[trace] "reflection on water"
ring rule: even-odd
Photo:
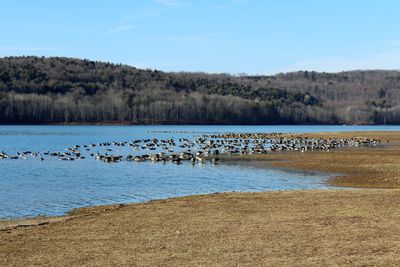
[[[5,218],[41,215],[60,215],[73,208],[85,206],[127,202],[138,202],[169,197],[227,191],[258,191],[300,189],[318,189],[329,188],[324,182],[328,177],[326,174],[312,173],[288,172],[277,169],[261,168],[252,164],[243,165],[223,164],[214,165],[208,164],[197,164],[193,166],[189,163],[178,165],[170,163],[165,164],[145,162],[138,163],[126,162],[107,164],[90,159],[67,162],[55,160],[40,161],[39,159],[15,160],[0,160],[0,218]],[[72,145],[112,141],[128,141],[140,138],[195,138],[194,132],[212,133],[229,132],[308,132],[350,130],[400,130],[399,126],[384,127],[368,126],[200,126],[0,126],[0,149],[12,153],[23,151],[59,151]],[[182,133],[173,133],[151,132],[156,130],[167,131],[179,131]]]

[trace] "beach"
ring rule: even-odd
[[[282,152],[256,156],[242,156],[236,160],[265,160],[265,164],[277,167],[335,173],[329,184],[342,186],[344,190],[318,190],[280,191],[260,193],[223,193],[192,196],[152,201],[146,203],[91,207],[71,211],[67,216],[49,218],[38,218],[0,222],[0,265],[6,266],[46,265],[59,266],[84,265],[93,266],[116,265],[120,266],[189,265],[274,265],[286,266],[299,265],[314,266],[329,265],[398,265],[400,227],[398,223],[400,216],[400,134],[396,132],[342,132],[338,133],[317,133],[302,135],[312,138],[343,138],[360,137],[381,139],[381,144],[373,148],[355,147],[316,152]]]

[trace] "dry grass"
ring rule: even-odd
[[[400,223],[400,189],[365,189],[360,190],[312,191],[291,191],[260,193],[235,193],[195,196],[156,201],[141,204],[90,208],[73,211],[71,215],[58,218],[38,218],[26,224],[49,221],[41,226],[15,227],[21,221],[4,222],[0,235],[0,266],[19,266],[36,265],[59,266],[153,266],[206,265],[223,266],[240,265],[255,266],[259,265],[286,266],[300,265],[305,266],[347,265],[362,266],[374,265],[385,266],[400,266]],[[399,172],[400,135],[396,133],[362,133],[363,136],[389,139],[392,145],[371,149],[353,149],[311,153],[282,153],[269,157],[275,165],[346,173],[343,184],[366,186],[398,187],[396,182]],[[334,136],[355,136],[361,133],[341,133]],[[340,177],[334,183],[341,183]]]
[[[364,188],[400,188],[400,132],[342,132],[340,133],[324,133],[304,135],[310,137],[320,137],[324,138],[328,137],[337,138],[362,137],[369,138],[377,138],[383,141],[381,145],[373,148],[367,148],[357,147],[342,149],[338,149],[328,152],[324,151],[320,152],[312,152],[302,153],[298,152],[284,153],[272,153],[267,156],[268,159],[275,160],[271,164],[274,166],[283,167],[330,172],[341,174],[330,181],[333,185]]]
[[[400,243],[398,239],[400,235],[400,195],[398,190],[369,190],[347,191],[298,191],[288,192],[216,194],[172,199],[114,208],[98,207],[80,211],[71,218],[37,227],[21,228],[0,232],[0,266],[11,266],[45,265],[50,266],[76,266],[81,265],[114,266],[135,265],[139,266],[218,265],[246,265],[250,266],[265,265],[357,265],[400,265]]]

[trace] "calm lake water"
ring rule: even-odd
[[[125,161],[117,163],[109,164],[89,158],[72,161],[60,161],[54,158],[46,158],[42,161],[38,158],[29,157],[25,159],[0,159],[0,218],[12,218],[42,215],[60,215],[74,208],[92,205],[99,205],[116,203],[139,202],[170,197],[217,192],[286,190],[305,189],[324,189],[331,188],[324,183],[330,175],[321,173],[284,171],[267,167],[263,168],[242,164],[238,165],[222,163],[216,164],[191,164],[187,162],[180,165],[145,162],[138,163]],[[62,151],[66,148],[76,145],[114,141],[119,142],[146,138],[168,139],[193,138],[203,134],[231,132],[290,132],[297,133],[306,132],[400,130],[400,126],[199,126],[0,126],[0,150],[12,154],[23,151],[41,152]],[[104,154],[104,148],[97,147],[83,155],[98,151]],[[115,148],[114,152],[123,153],[125,148]],[[164,133],[159,131],[169,131]]]

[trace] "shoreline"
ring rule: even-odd
[[[26,125],[31,126],[56,126],[60,125],[65,126],[125,126],[186,126],[204,126],[208,125],[212,126],[216,126],[220,125],[225,126],[303,126],[340,126],[344,127],[359,126],[385,126],[389,127],[396,126],[400,126],[400,124],[344,124],[340,123],[336,124],[312,123],[305,124],[303,123],[291,123],[269,124],[251,124],[231,123],[221,124],[220,122],[216,123],[208,122],[210,123],[189,123],[191,122],[179,123],[178,121],[164,122],[127,122],[105,121],[100,122],[45,122],[41,123],[39,122],[35,123],[29,122],[16,123],[10,122],[4,122],[0,123],[0,126],[22,126]]]
[[[369,189],[367,190],[320,190],[298,191],[276,191],[264,193],[225,193],[174,198],[137,204],[90,207],[77,210],[71,214],[38,226],[22,226],[0,231],[0,236],[3,246],[0,246],[0,262],[2,266],[29,266],[33,265],[74,266],[78,265],[149,266],[215,265],[224,266],[240,265],[307,266],[336,265],[354,265],[359,266],[372,265],[387,266],[400,264],[398,256],[400,245],[397,238],[400,233],[400,227],[397,222],[400,215],[400,189]]]
[[[41,264],[49,264],[55,253],[62,262],[56,265],[90,265],[107,262],[113,265],[122,265],[128,262],[140,265],[168,265],[213,264],[229,265],[238,262],[245,264],[254,264],[292,265],[298,263],[309,265],[332,263],[340,265],[361,264],[389,265],[399,264],[400,245],[395,237],[400,235],[400,227],[396,222],[400,214],[400,156],[400,132],[340,132],[333,133],[301,134],[308,137],[374,137],[386,142],[381,146],[370,148],[354,148],[336,149],[330,152],[283,152],[239,157],[235,160],[260,160],[271,166],[296,170],[332,171],[343,174],[332,179],[330,183],[344,187],[355,187],[348,190],[310,190],[276,191],[253,193],[247,192],[219,193],[171,198],[138,203],[86,207],[75,209],[64,216],[28,218],[20,220],[0,220],[0,239],[6,244],[0,251],[3,266]]]
[[[277,167],[283,167],[301,170],[312,170],[340,174],[330,179],[329,184],[334,186],[356,188],[360,189],[364,188],[385,189],[396,189],[400,188],[400,160],[397,155],[400,155],[400,132],[380,132],[347,132],[325,133],[302,134],[298,136],[316,138],[320,137],[343,138],[356,137],[375,138],[379,139],[383,142],[375,147],[356,147],[335,149],[329,152],[321,151],[315,151],[308,153],[300,153],[270,154],[266,157],[273,160],[271,165]]]
[[[325,173],[329,173],[334,175],[327,184],[337,187],[360,189],[366,188],[381,189],[395,189],[400,188],[400,159],[396,159],[400,153],[400,132],[394,131],[350,131],[348,132],[333,132],[290,134],[283,134],[282,137],[293,138],[291,137],[310,138],[375,138],[381,140],[381,144],[371,147],[348,147],[338,148],[331,151],[310,151],[303,153],[296,151],[291,151],[275,152],[264,155],[239,155],[224,159],[230,162],[240,161],[245,162],[264,162],[266,166],[296,171],[312,171]]]
[[[246,155],[242,156],[238,155],[234,156],[222,157],[222,161],[228,162],[232,164],[239,162],[256,162],[265,166],[256,166],[258,167],[277,168],[285,171],[304,172],[316,172],[333,175],[325,183],[331,186],[338,187],[338,189],[309,189],[289,190],[292,191],[317,191],[338,190],[347,189],[345,190],[376,189],[400,189],[400,177],[396,180],[396,184],[389,184],[386,179],[384,184],[379,183],[371,184],[359,180],[360,172],[354,172],[348,168],[342,168],[341,171],[333,171],[332,168],[337,168],[337,165],[330,166],[313,164],[313,159],[324,157],[324,159],[329,158],[335,155],[342,157],[349,152],[357,153],[361,151],[375,153],[377,148],[354,147],[350,148],[349,147],[336,149],[330,152],[311,151],[303,154],[297,151],[275,152],[264,155]],[[388,131],[374,131],[368,132],[358,131],[356,132],[325,132],[319,133],[283,134],[282,137],[302,137],[315,138],[326,137],[337,138],[360,137],[375,138],[378,133],[379,138],[386,137],[386,140],[382,140],[383,145],[381,149],[385,150],[393,148],[400,153],[400,132]],[[105,208],[124,205],[138,205],[150,202],[177,198],[194,197],[198,196],[198,194],[161,199],[156,199],[143,202],[121,203],[102,205],[87,206],[78,208],[74,208],[61,215],[13,218],[0,218],[0,231],[4,228],[1,223],[8,222],[24,222],[21,227],[29,227],[27,222],[36,221],[42,222],[57,220],[61,218],[70,216],[70,214],[80,210],[85,210],[98,207],[106,207]],[[248,192],[227,192],[209,193],[209,195],[216,194],[247,193]],[[285,190],[272,190],[259,193],[266,193],[278,191],[287,191]],[[366,175],[365,172],[360,175]],[[32,226],[36,226],[35,222]],[[13,224],[11,227],[17,226]]]

